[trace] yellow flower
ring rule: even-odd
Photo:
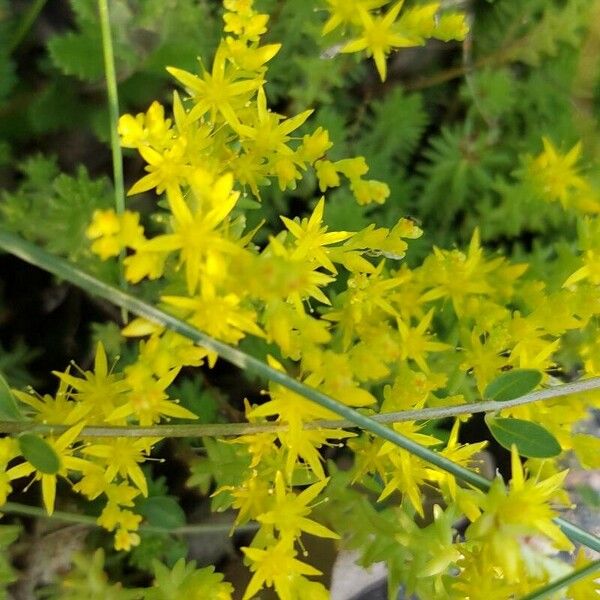
[[[550,201],[559,201],[566,209],[572,201],[574,195],[586,189],[589,185],[578,173],[577,163],[581,157],[582,145],[578,143],[570,149],[567,154],[561,155],[549,139],[543,136],[543,152],[530,161],[526,168],[526,173],[540,189],[544,198]]]
[[[114,546],[116,551],[123,550],[127,552],[130,551],[132,547],[139,545],[141,540],[139,534],[128,530],[124,528],[120,527],[117,531],[115,535],[115,541]]]
[[[132,417],[138,421],[141,426],[149,426],[160,421],[163,416],[190,419],[197,419],[196,415],[178,404],[178,400],[171,400],[165,391],[173,381],[179,372],[181,367],[175,367],[157,379],[153,376],[152,369],[141,360],[125,368],[126,380],[130,388],[125,402],[106,416],[106,421],[122,425],[126,423],[128,418]]]
[[[96,210],[93,215],[91,223],[85,232],[89,239],[94,240],[90,249],[103,260],[116,256],[126,247],[134,248],[144,242],[143,227],[139,225],[139,214],[129,211],[117,215],[114,210]]]
[[[339,539],[337,534],[306,516],[312,511],[308,504],[318,496],[328,482],[329,478],[320,481],[308,487],[298,494],[286,490],[283,474],[278,470],[275,480],[275,493],[274,502],[270,510],[261,514],[256,517],[260,523],[271,525],[278,530],[280,538],[293,540],[299,537],[303,531],[319,537]]]
[[[299,155],[302,160],[312,164],[325,154],[325,152],[333,146],[333,145],[329,138],[329,133],[321,127],[319,127],[311,134],[304,135],[301,146],[298,152]]]
[[[121,146],[128,148],[138,148],[145,145],[161,149],[169,147],[172,143],[173,133],[171,127],[171,119],[164,119],[164,108],[159,102],[154,101],[151,105],[146,113],[139,113],[135,117],[127,114],[120,117],[118,124],[118,132],[121,138]]]
[[[146,243],[140,250],[144,251],[169,253],[178,250],[180,254],[180,263],[185,265],[186,280],[189,294],[193,294],[197,287],[201,272],[211,268],[210,273],[215,276],[223,275],[222,269],[224,257],[239,252],[239,246],[225,236],[219,227],[233,209],[240,193],[233,191],[233,176],[227,174],[218,179],[214,184],[213,197],[209,198],[213,207],[207,210],[192,211],[186,202],[179,188],[168,189],[168,198],[173,217],[174,232],[157,236]]]
[[[12,487],[10,481],[19,477],[19,475],[10,475],[7,471],[8,463],[19,455],[19,450],[16,440],[10,437],[0,438],[0,507],[5,504],[8,496],[12,492]]]
[[[413,359],[425,374],[430,371],[426,361],[427,353],[445,351],[451,347],[447,344],[439,342],[431,341],[432,336],[427,334],[434,312],[433,307],[421,320],[416,327],[411,327],[405,323],[402,319],[397,319],[398,328],[400,333],[401,341],[401,359]]]
[[[329,188],[340,186],[340,178],[334,163],[328,160],[318,160],[315,164],[315,171],[319,184],[319,188],[322,193]]]
[[[482,514],[467,529],[466,536],[467,542],[476,542],[480,550],[482,564],[501,568],[508,581],[513,582],[518,580],[523,560],[519,545],[519,537],[535,535],[546,535],[558,550],[572,550],[572,544],[561,530],[553,521],[556,514],[549,504],[560,489],[567,472],[563,471],[542,480],[525,478],[519,456],[514,445],[511,452],[512,478],[508,489],[501,479],[497,478],[481,501]]]
[[[68,425],[84,418],[90,422],[97,422],[101,423],[118,407],[126,401],[125,393],[129,390],[129,385],[122,375],[109,373],[106,353],[102,343],[98,341],[94,363],[94,371],[81,371],[82,377],[76,377],[68,372],[53,372],[62,382],[70,387],[69,395],[76,400],[76,404],[65,421]]]
[[[328,250],[324,247],[349,239],[353,234],[349,232],[327,232],[327,226],[322,226],[325,197],[321,197],[310,217],[302,219],[299,223],[284,216],[280,217],[286,227],[296,239],[294,248],[290,256],[292,260],[315,262],[334,274],[338,272],[328,257]]]
[[[83,472],[88,466],[88,461],[73,455],[75,451],[72,447],[85,424],[81,422],[67,430],[57,438],[48,437],[44,440],[52,447],[59,460],[59,471],[54,474],[45,473],[37,471],[33,480],[41,480],[43,501],[47,512],[50,516],[54,510],[57,476],[67,477],[69,471]],[[35,466],[27,461],[8,469],[7,474],[9,480],[27,476],[37,470]]]
[[[590,249],[585,251],[583,258],[583,266],[578,269],[569,276],[564,283],[563,287],[569,287],[581,281],[587,280],[594,285],[600,285],[600,252],[596,249]]]
[[[213,61],[212,73],[203,70],[202,77],[199,77],[179,68],[167,67],[168,72],[187,88],[194,102],[194,106],[188,115],[191,122],[199,119],[209,112],[211,121],[215,122],[218,115],[234,129],[241,129],[240,121],[236,113],[239,109],[243,108],[252,95],[262,84],[262,80],[258,78],[237,80],[240,74],[227,68],[227,47],[225,43],[221,43],[218,48]]]
[[[344,26],[350,24],[360,24],[360,19],[359,14],[361,10],[373,10],[387,3],[388,0],[326,0],[328,5],[327,9],[330,15],[322,30],[322,35],[329,33],[341,25]]]
[[[248,585],[242,600],[250,600],[263,586],[273,587],[281,600],[300,600],[301,596],[292,593],[292,585],[294,578],[300,575],[321,575],[320,571],[313,567],[296,559],[296,552],[287,541],[282,540],[264,550],[251,547],[241,547],[242,551],[251,562],[250,567],[254,574]]]
[[[236,294],[230,293],[221,298],[209,286],[203,286],[200,295],[193,298],[178,296],[164,296],[160,299],[167,304],[183,311],[186,320],[199,329],[218,339],[235,345],[248,333],[261,337],[265,336],[256,323],[257,316],[254,311],[243,306],[240,299]]]
[[[368,55],[373,57],[382,82],[386,80],[386,58],[388,53],[395,48],[414,45],[411,39],[398,33],[394,28],[395,21],[405,0],[401,0],[393,5],[384,16],[374,16],[362,6],[358,6],[358,14],[362,28],[361,35],[344,46],[341,51],[347,53],[358,52],[366,49]]]
[[[107,481],[112,482],[117,475],[130,479],[145,496],[149,495],[146,479],[138,463],[144,462],[151,446],[158,442],[158,438],[142,438],[134,440],[130,438],[113,438],[103,444],[93,444],[85,447],[82,453],[102,460],[106,469],[105,473]]]
[[[423,504],[420,490],[426,479],[430,479],[429,471],[424,462],[406,451],[388,442],[383,442],[378,452],[378,456],[385,456],[388,460],[388,465],[384,466],[384,478],[385,486],[377,501],[383,500],[395,491],[399,491],[405,495],[419,515],[424,516]],[[440,440],[430,435],[418,433],[422,426],[417,425],[413,422],[406,422],[393,424],[394,430],[424,446],[433,446],[439,444]]]
[[[385,183],[380,181],[374,180],[355,179],[351,181],[351,188],[356,200],[359,205],[366,205],[374,202],[378,204],[383,204],[390,194],[389,186]]]
[[[187,142],[186,138],[181,137],[172,141],[169,147],[163,150],[157,150],[149,146],[139,146],[139,152],[148,165],[144,169],[149,173],[136,182],[128,192],[128,196],[133,195],[156,188],[156,193],[160,194],[168,189],[178,187],[186,182],[190,174],[190,169],[186,152]]]
[[[257,94],[256,103],[256,116],[254,126],[248,127],[244,130],[244,139],[243,144],[247,151],[267,158],[272,154],[292,155],[293,151],[287,144],[290,139],[290,134],[303,124],[314,110],[307,110],[293,117],[286,119],[268,109],[264,88],[260,87]]]
[[[271,399],[265,403],[248,411],[247,415],[248,419],[255,419],[276,416],[278,423],[287,425],[286,429],[276,433],[286,453],[285,472],[286,478],[290,480],[298,460],[302,459],[319,479],[325,479],[325,474],[321,463],[322,459],[318,451],[320,447],[327,444],[329,439],[344,439],[354,434],[338,429],[304,429],[304,423],[317,419],[331,419],[336,417],[333,413],[278,384],[270,383],[269,390]],[[282,371],[283,366],[269,355],[268,360],[270,365]],[[307,379],[306,384],[314,386],[315,380]]]

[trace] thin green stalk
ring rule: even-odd
[[[26,36],[37,18],[39,14],[45,5],[47,0],[34,0],[29,6],[19,24],[16,28],[14,33],[8,45],[8,53],[12,53],[19,45]]]
[[[108,0],[98,0],[98,8],[100,20],[106,84],[107,90],[110,125],[110,131],[115,201],[115,211],[120,214],[125,211],[125,198],[123,168],[123,161],[118,131],[119,106],[117,84],[109,13]],[[123,265],[124,253],[121,252],[119,261],[120,265],[120,285],[122,289],[126,289],[126,283],[123,272]],[[123,322],[127,321],[126,309],[122,309]]]
[[[97,527],[96,519],[92,516],[59,511],[55,511],[50,516],[45,510],[41,508],[14,502],[6,502],[2,507],[2,514],[16,514],[33,517],[51,519],[73,524],[81,524],[93,527]]]
[[[364,415],[315,389],[310,387],[271,367],[261,361],[198,330],[181,320],[153,306],[82,271],[77,267],[14,235],[0,229],[0,246],[10,253],[63,279],[94,295],[99,296],[138,315],[184,336],[201,346],[216,353],[228,362],[268,380],[275,382],[335,413],[357,426],[386,440],[465,482],[479,489],[488,490],[491,484],[489,480],[404,436],[371,418]],[[557,523],[571,540],[580,542],[595,550],[600,552],[600,539],[561,519],[555,519]]]
[[[107,90],[110,124],[111,145],[115,194],[115,208],[118,213],[124,212],[125,204],[124,182],[122,156],[117,127],[119,115],[119,107],[117,85],[108,4],[108,0],[98,0],[98,6],[102,39],[105,74]]]
[[[258,524],[253,522],[238,526],[235,526],[233,522],[226,522],[224,523],[204,523],[190,524],[171,529],[163,528],[146,524],[140,525],[140,531],[156,533],[169,533],[177,535],[201,535],[228,532],[233,529],[237,532],[250,532],[254,531],[258,528]],[[55,511],[50,515],[42,508],[37,507],[14,502],[6,502],[2,507],[2,513],[14,514],[54,520],[74,524],[80,524],[92,527],[99,527],[96,517],[69,512]]]
[[[371,415],[371,419],[380,423],[390,423],[439,419],[462,415],[485,412],[493,412],[508,408],[593,390],[600,389],[600,376],[536,391],[515,399],[503,402],[483,401],[455,406],[391,412]],[[129,437],[133,438],[150,437],[175,438],[204,437],[226,437],[257,433],[274,433],[289,430],[287,424],[263,423],[214,423],[210,424],[163,424],[146,427],[132,426],[89,426],[82,429],[81,437]],[[29,421],[18,422],[14,421],[0,421],[0,433],[16,434],[26,432],[44,434],[59,434],[65,431],[69,426],[58,424],[42,424]],[[355,428],[355,422],[348,420],[321,420],[304,423],[304,429],[311,430],[324,428],[331,429]]]
[[[600,570],[600,560],[597,560],[590,563],[584,567],[569,574],[553,581],[542,588],[524,597],[520,600],[539,600],[550,597],[556,592],[578,581],[587,577]]]

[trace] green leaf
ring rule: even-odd
[[[486,422],[491,433],[498,443],[505,448],[510,450],[512,445],[516,446],[520,455],[530,458],[546,458],[556,456],[562,451],[560,445],[556,439],[548,430],[534,422],[511,418],[496,418],[488,416]]]
[[[184,525],[186,520],[184,512],[174,497],[166,496],[154,496],[143,500],[137,508],[139,512],[147,521],[151,525],[163,528],[168,530],[175,529]]]
[[[60,469],[60,459],[52,446],[42,438],[37,435],[29,433],[25,433],[18,437],[18,442],[21,454],[38,471],[44,474],[55,475]]]
[[[503,401],[508,401],[525,395],[534,389],[540,382],[542,378],[542,374],[540,371],[531,369],[514,369],[509,371],[502,373],[489,383],[484,392],[484,397],[486,400]]]
[[[87,28],[84,34],[71,31],[51,38],[48,44],[48,50],[54,65],[67,75],[72,75],[86,81],[92,81],[99,80],[103,74],[102,49],[99,28]]]
[[[18,407],[17,403],[4,377],[0,373],[0,419],[11,421],[15,421],[24,420],[24,418]]]

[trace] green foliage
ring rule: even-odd
[[[190,467],[191,475],[186,484],[190,487],[197,487],[203,494],[207,494],[211,488],[213,481],[218,491],[222,487],[235,485],[240,483],[249,466],[250,458],[239,445],[229,443],[220,440],[209,438],[203,438],[203,444],[206,450],[206,455],[195,460]],[[211,507],[212,511],[223,511],[232,504],[232,497],[226,490],[222,490],[211,498]]]
[[[219,420],[218,413],[219,399],[217,395],[218,391],[214,390],[210,390],[205,387],[200,377],[180,379],[170,390],[172,397],[178,398],[182,406],[194,413],[202,423],[214,423]]]
[[[37,379],[28,371],[28,366],[40,353],[39,349],[31,348],[21,339],[17,339],[17,341],[11,346],[6,347],[0,343],[0,372],[4,374],[12,387],[21,388],[27,385],[34,385]]]
[[[390,174],[397,164],[405,166],[417,148],[425,130],[430,121],[430,117],[425,110],[423,96],[417,93],[408,94],[400,87],[395,87],[381,99],[371,102],[370,113],[365,118],[363,124],[364,132],[360,140],[360,148],[365,154],[373,176],[377,178]]]
[[[109,182],[106,178],[94,180],[90,178],[84,165],[79,167],[74,177],[59,172],[55,159],[36,155],[19,165],[24,179],[13,193],[3,192],[0,208],[4,224],[27,238],[47,246],[51,252],[66,256],[75,261],[85,258],[92,259],[87,247],[87,239],[85,233],[94,211],[111,205],[112,200]]]
[[[154,0],[130,2],[118,0],[111,3],[111,21],[117,70],[126,87],[135,85],[136,76],[144,78],[152,77],[160,81],[166,78],[164,66],[173,62],[191,69],[197,56],[206,57],[214,46],[215,38],[215,18],[208,2],[197,2],[193,0],[170,0],[167,4]],[[103,79],[104,75],[102,46],[98,21],[97,4],[95,0],[76,0],[71,3],[75,16],[75,29],[52,37],[48,43],[49,54],[55,66],[66,75],[72,75],[84,81],[96,82]]]
[[[23,416],[18,407],[16,400],[13,395],[7,382],[0,371],[0,418],[6,420],[22,420]]]
[[[17,77],[15,71],[15,65],[10,55],[11,43],[13,37],[14,19],[9,12],[9,0],[0,0],[0,102],[3,102],[8,96],[17,82]]]
[[[557,55],[561,50],[563,44],[577,45],[585,28],[590,3],[586,0],[577,0],[561,3],[548,2],[544,0],[533,0],[526,2],[515,0],[496,2],[493,9],[483,8],[475,22],[474,35],[482,40],[482,48],[484,52],[496,51],[499,60],[521,61],[529,65],[537,66],[543,60]]]
[[[143,596],[141,590],[126,589],[119,583],[111,583],[105,571],[105,552],[100,548],[90,555],[84,554],[76,554],[73,558],[73,569],[60,581],[60,587],[56,590],[48,589],[49,597],[58,599],[73,600],[78,600],[84,597],[93,600],[141,600]]]
[[[42,438],[34,434],[28,433],[24,433],[18,437],[19,448],[22,455],[36,470],[43,474],[53,475],[57,474],[61,467],[60,459],[56,452],[50,444]]]
[[[146,524],[158,528],[164,529],[164,532],[144,530],[140,532],[140,544],[133,548],[127,561],[137,568],[152,573],[154,561],[160,560],[171,566],[188,554],[188,548],[187,543],[173,532],[186,523],[186,516],[179,503],[179,499],[169,493],[169,488],[164,477],[154,479],[148,478],[148,497],[137,497],[135,511],[143,517]]]
[[[8,595],[7,588],[9,585],[17,580],[17,573],[11,564],[9,550],[9,546],[17,540],[21,532],[21,527],[17,525],[2,525],[0,528],[0,600],[7,600],[12,597]]]
[[[483,395],[484,399],[498,401],[508,401],[519,397],[524,396],[536,388],[542,380],[543,374],[539,371],[531,369],[513,369],[498,376],[487,385]]]
[[[513,418],[501,418],[487,415],[486,422],[496,441],[505,448],[510,450],[514,444],[520,455],[532,458],[546,458],[557,456],[561,451],[560,445],[554,436],[546,429],[537,423]]]
[[[159,559],[169,566],[173,565],[179,560],[187,556],[189,550],[185,541],[175,536],[165,533],[158,533],[143,531],[139,534],[141,539],[139,545],[132,549],[127,562],[134,568],[147,572],[152,572],[153,562]]]
[[[171,570],[157,561],[154,562],[155,579],[153,588],[146,591],[143,600],[178,600],[185,597],[198,598],[209,600],[220,600],[223,596],[223,591],[232,589],[231,585],[223,582],[223,574],[215,573],[214,567],[206,567],[198,570],[194,562],[187,562],[181,558]]]

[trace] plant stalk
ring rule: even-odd
[[[493,401],[481,401],[457,406],[439,407],[374,414],[369,416],[374,422],[390,424],[400,422],[434,420],[476,413],[500,411],[504,409],[583,392],[600,389],[600,377],[592,378],[535,391],[513,400],[501,402]],[[146,427],[134,426],[89,426],[82,428],[81,437],[129,437],[133,438],[150,437],[173,438],[206,437],[229,437],[257,433],[275,433],[289,430],[288,425],[275,423],[225,423],[193,424],[163,424]],[[25,432],[43,434],[59,434],[67,430],[68,426],[60,424],[37,423],[30,421],[0,421],[0,433],[16,434]],[[309,430],[325,428],[330,429],[341,429],[357,427],[353,421],[346,419],[326,420],[321,419],[304,423],[303,428]]]
[[[116,74],[109,11],[108,0],[98,0],[98,9],[100,20],[105,74],[108,102],[110,126],[110,134],[114,185],[115,209],[117,214],[122,214],[125,209],[125,200],[123,166],[123,160],[118,132],[119,106]],[[119,256],[119,282],[122,289],[127,287],[123,267],[124,253],[122,250]],[[126,309],[122,308],[121,316],[124,323],[128,320]]]

